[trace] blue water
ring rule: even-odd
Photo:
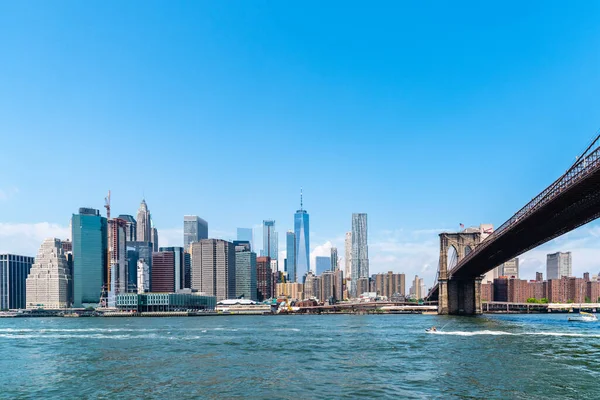
[[[295,399],[384,398],[506,398],[521,399],[576,398],[598,398],[600,391],[600,323],[568,323],[565,315],[499,315],[468,318],[414,315],[370,315],[254,316],[175,318],[21,318],[0,320],[0,398],[211,398]],[[424,329],[433,325],[443,328],[441,334],[426,334]]]

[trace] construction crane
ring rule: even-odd
[[[107,220],[110,220],[110,203],[111,193],[109,189],[107,197],[105,197],[105,203],[104,207],[106,208],[107,212]]]

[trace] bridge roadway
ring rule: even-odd
[[[460,260],[454,268],[444,271],[445,266],[440,262],[439,282],[453,280],[473,280],[499,265],[527,251],[600,217],[600,148],[597,148],[586,156],[581,158],[561,177],[532,200],[486,239],[476,246],[474,250]],[[429,295],[429,300],[439,299],[439,284],[432,289]],[[466,297],[476,290],[470,289]]]

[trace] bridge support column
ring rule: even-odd
[[[448,279],[439,279],[438,282],[439,286],[438,303],[438,314],[443,315],[449,315],[448,300]]]
[[[452,278],[444,284],[440,281],[439,303],[438,314],[465,315],[475,315],[482,314],[481,287],[481,277],[465,279]],[[443,286],[447,286],[445,297],[442,288]]]

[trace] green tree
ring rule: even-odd
[[[527,303],[538,303],[538,300],[534,298],[528,298],[527,301]]]
[[[542,298],[540,301],[540,303],[546,304],[549,303],[548,299],[546,298]]]
[[[585,296],[585,303],[591,303],[591,299],[587,296]]]

